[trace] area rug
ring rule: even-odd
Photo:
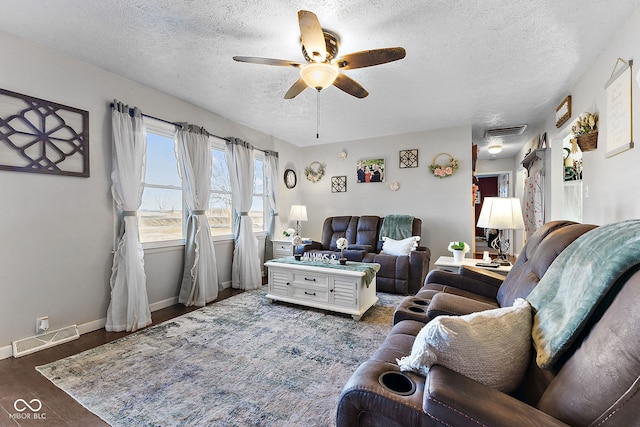
[[[340,391],[355,369],[371,355],[382,342],[391,328],[393,310],[403,297],[379,293],[379,301],[357,322],[349,316],[282,303],[268,303],[264,289],[246,292],[85,352],[36,368],[43,375],[89,410],[113,426],[335,426],[335,413]]]

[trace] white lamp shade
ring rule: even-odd
[[[291,220],[302,221],[307,221],[307,213],[306,206],[304,205],[292,205],[291,208],[289,216],[290,221]]]
[[[301,68],[300,73],[301,77],[309,87],[315,88],[319,90],[323,89],[333,84],[338,75],[338,69],[335,65],[331,65],[326,63],[311,63]]]
[[[499,230],[512,229],[517,230],[524,229],[524,225],[520,199],[516,198],[486,197],[483,201],[483,205],[478,219],[477,226],[484,228],[491,228]]]

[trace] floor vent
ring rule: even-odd
[[[76,325],[66,327],[39,335],[15,341],[12,342],[13,352],[13,356],[16,358],[26,355],[48,348],[70,341],[74,340],[79,338],[79,333]]]

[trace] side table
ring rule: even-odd
[[[460,262],[455,262],[453,257],[441,256],[436,260],[435,265],[436,268],[442,270],[452,272],[457,272],[461,266],[476,266],[490,271],[494,271],[500,274],[507,275],[512,267],[511,265],[507,266],[500,266],[496,268],[477,266],[476,263],[482,263],[482,260],[479,259],[465,258]]]

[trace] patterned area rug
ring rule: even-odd
[[[379,301],[357,322],[349,316],[281,303],[268,303],[264,289],[246,292],[96,348],[37,368],[46,378],[112,426],[333,426],[338,398],[343,386],[357,367],[378,348],[391,328],[393,310],[403,297],[378,293]]]

